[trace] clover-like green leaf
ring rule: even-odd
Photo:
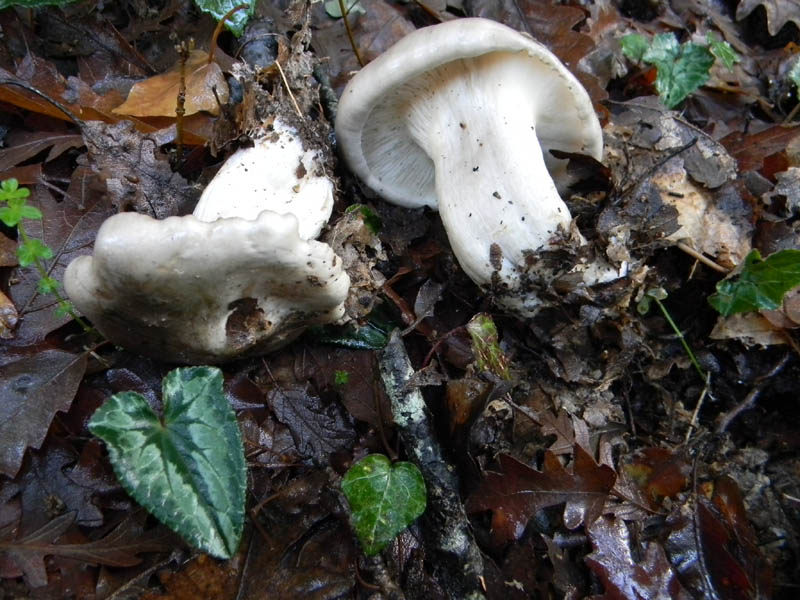
[[[141,394],[133,392],[116,393],[94,413],[89,424],[89,430],[107,444],[111,461],[118,479],[129,494],[141,505],[194,546],[216,557],[229,558],[236,552],[243,529],[246,477],[242,440],[235,415],[223,393],[221,370],[211,367],[189,367],[172,370],[163,380],[163,415],[160,419]]]
[[[53,257],[53,252],[51,248],[38,239],[29,239],[18,246],[17,251],[18,259],[20,266],[25,267],[32,265],[38,260],[47,260]]]
[[[762,310],[773,310],[779,308],[785,293],[800,284],[800,250],[786,249],[775,253],[763,260],[757,250],[750,251],[741,270],[737,277],[722,280],[716,284],[717,292],[708,298],[709,303],[723,316],[744,312]]]
[[[371,454],[360,460],[345,473],[341,486],[351,508],[353,527],[366,555],[375,555],[393,540],[395,536],[403,530],[424,512],[426,504],[426,492],[423,478],[417,466],[407,462],[398,462],[393,465],[385,455]]]

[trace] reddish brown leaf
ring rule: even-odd
[[[236,572],[226,564],[220,564],[206,555],[200,555],[182,567],[180,571],[172,574],[168,573],[160,574],[161,580],[167,590],[167,594],[155,594],[149,593],[142,596],[142,600],[222,600],[235,597],[235,584]]]
[[[565,503],[564,522],[568,528],[574,528],[584,523],[591,523],[601,515],[606,498],[614,483],[616,475],[613,469],[606,465],[598,465],[584,449],[577,445],[574,448],[574,459],[571,473],[564,468],[559,459],[552,452],[546,451],[542,471],[535,470],[507,455],[500,455],[501,473],[487,472],[478,488],[468,499],[466,505],[468,512],[493,511],[492,530],[497,542],[502,543],[519,537],[523,532],[529,519],[538,511],[546,507]]]
[[[630,533],[623,519],[608,517],[601,517],[586,527],[594,551],[585,558],[588,567],[598,576],[605,587],[605,595],[594,597],[599,599],[618,600],[689,600],[692,596],[683,588],[661,546],[655,542],[647,543],[642,561],[638,563],[634,561],[630,543]]]
[[[53,519],[34,532],[20,539],[14,540],[12,528],[6,528],[0,532],[0,553],[6,553],[14,560],[25,575],[28,584],[32,587],[40,587],[47,584],[47,575],[43,561],[46,556],[56,555],[94,564],[101,564],[119,567],[135,565],[142,561],[134,555],[141,552],[166,551],[174,544],[167,529],[159,528],[143,534],[141,526],[136,522],[135,516],[127,519],[105,537],[97,541],[80,544],[55,544],[56,540],[66,532],[75,520],[76,513],[69,512]]]
[[[765,159],[770,156],[784,151],[791,140],[800,135],[800,127],[773,126],[763,131],[752,134],[747,134],[736,132],[729,134],[720,141],[731,155],[737,162],[739,171],[743,173],[747,171],[758,171],[763,167]]]
[[[624,469],[647,493],[651,498],[666,497],[674,497],[686,487],[691,467],[682,453],[673,451],[663,448],[645,448],[639,452],[636,458],[629,464],[625,465]]]
[[[732,510],[728,507],[725,514],[719,512],[713,503],[701,496],[677,509],[668,517],[667,524],[673,529],[665,543],[665,547],[673,563],[677,565],[684,585],[697,597],[718,598],[722,600],[751,600],[770,597],[770,572],[757,547],[741,544],[741,540],[737,538],[737,527],[725,517],[744,510],[739,507]],[[729,490],[725,490],[726,499],[733,501]],[[721,503],[727,502],[720,498]]]
[[[27,447],[39,448],[54,416],[57,411],[65,411],[69,408],[86,368],[88,354],[77,355],[59,350],[46,350],[0,367],[0,472],[10,477],[15,477]]]

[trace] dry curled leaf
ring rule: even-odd
[[[736,11],[736,19],[739,20],[743,19],[752,13],[758,6],[762,6],[765,10],[767,19],[767,25],[768,31],[771,36],[776,36],[786,23],[791,21],[800,28],[800,1],[796,0],[741,0],[738,5]]]
[[[203,111],[218,115],[220,103],[227,103],[229,96],[229,90],[220,66],[215,62],[209,62],[207,51],[193,50],[187,59],[184,67],[185,99],[184,109],[187,116]],[[181,66],[179,62],[168,71],[137,83],[133,86],[125,102],[112,111],[117,114],[141,117],[175,116],[181,79]]]

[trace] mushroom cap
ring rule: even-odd
[[[300,239],[297,219],[293,214],[279,215],[265,210],[254,220],[228,218],[206,223],[191,215],[158,220],[136,213],[120,213],[106,220],[98,232],[93,256],[80,257],[69,264],[64,277],[65,292],[108,340],[150,356],[181,363],[214,363],[244,356],[265,353],[291,341],[308,326],[335,321],[342,317],[350,283],[341,261],[327,244]]]
[[[252,147],[239,149],[229,157],[205,189],[193,213],[199,220],[211,222],[221,218],[236,217],[253,220],[265,209],[280,214],[292,213],[298,217],[300,238],[315,239],[330,217],[334,203],[332,182],[324,173],[323,160],[318,150],[306,149],[296,129],[275,118],[270,129],[258,136]]]
[[[524,67],[510,69],[515,84],[523,88],[522,96],[529,98],[539,140],[550,175],[561,189],[566,183],[566,161],[555,159],[548,151],[553,149],[586,154],[600,159],[602,151],[602,134],[600,125],[587,92],[567,68],[544,46],[528,36],[496,22],[481,18],[463,18],[419,29],[405,37],[358,72],[346,86],[339,103],[335,127],[342,153],[349,166],[367,185],[389,201],[406,207],[437,206],[433,163],[416,143],[405,126],[404,117],[409,99],[420,93],[418,80],[434,70],[455,61],[479,57],[493,53],[528,57],[523,61],[514,61]]]

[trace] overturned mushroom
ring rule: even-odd
[[[350,282],[340,260],[326,244],[309,239],[317,236],[332,210],[332,182],[321,175],[318,153],[305,151],[296,131],[276,120],[271,130],[251,148],[239,150],[225,164],[204,193],[193,215],[156,220],[137,213],[121,213],[108,219],[99,230],[93,255],[75,259],[67,268],[64,281],[66,292],[79,310],[112,342],[157,358],[184,363],[216,362],[267,352],[293,340],[308,326],[341,319]]]
[[[549,50],[529,37],[493,21],[471,17],[427,27],[410,34],[357,73],[345,89],[338,108],[336,135],[347,163],[364,182],[389,201],[408,207],[427,206],[438,209],[455,255],[467,275],[479,285],[492,288],[503,305],[528,315],[538,304],[536,297],[522,298],[521,285],[532,252],[554,248],[559,230],[568,231],[572,218],[557,189],[566,187],[566,161],[555,159],[548,151],[554,149],[601,158],[602,132],[587,92]],[[604,276],[606,268],[587,270],[586,282]]]

